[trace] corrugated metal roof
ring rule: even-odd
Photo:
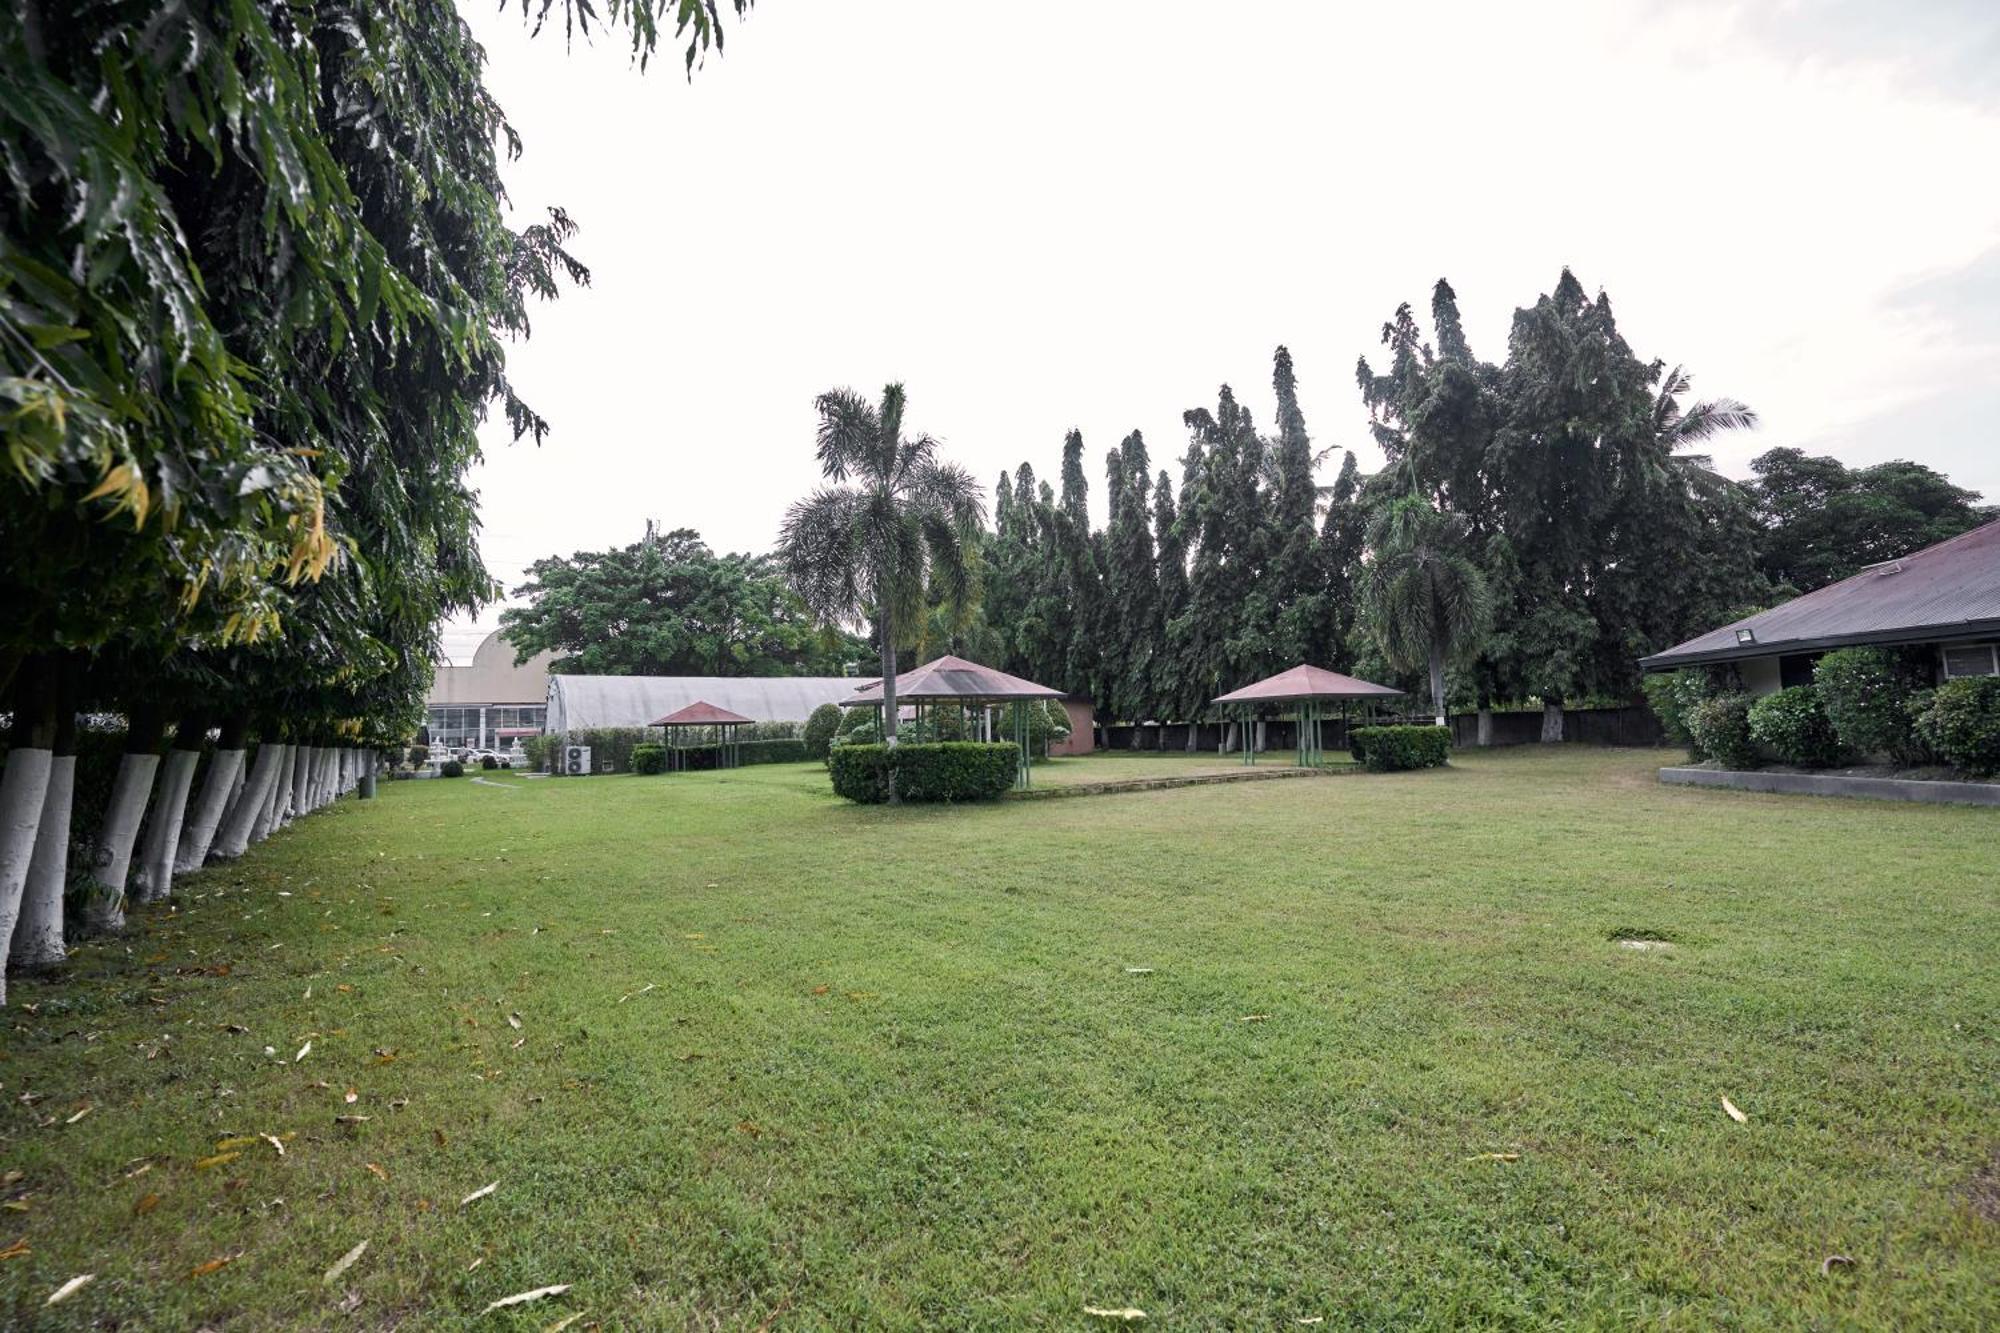
[[[698,700],[650,723],[662,727],[705,725],[720,725],[750,723],[755,720],[744,715],[720,708],[703,700]]]
[[[639,727],[654,724],[654,720],[697,701],[705,701],[757,721],[803,721],[821,704],[845,702],[862,682],[847,677],[672,677],[556,675],[549,678],[546,729],[551,733],[606,727]]]
[[[969,702],[1033,698],[1063,698],[1061,692],[959,657],[946,655],[896,677],[898,701],[940,700]],[[844,703],[879,705],[884,697],[879,678]]]
[[[1307,664],[1300,665],[1216,698],[1212,703],[1271,703],[1312,699],[1355,699],[1401,697],[1405,692]]]
[[[1930,642],[2000,633],[2000,521],[1995,521],[1895,560],[1873,566],[1851,577],[1640,660],[1641,667],[1656,669],[1871,643]],[[1740,630],[1750,630],[1751,642],[1739,642]]]

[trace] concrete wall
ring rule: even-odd
[[[1094,725],[1094,707],[1091,701],[1067,697],[1062,701],[1072,729],[1069,737],[1051,744],[1050,751],[1052,756],[1078,755],[1091,753],[1095,746]]]

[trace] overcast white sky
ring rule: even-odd
[[[1500,361],[1512,310],[1550,288],[1564,263],[1608,294],[1638,353],[1688,364],[1700,393],[1746,399],[1765,424],[1716,450],[1728,472],[1770,446],[1795,445],[1860,464],[1907,456],[2000,498],[2000,5],[1989,0],[1369,5],[1085,0],[1043,7],[908,0],[762,0],[689,84],[674,51],[639,73],[620,33],[565,51],[559,31],[528,39],[518,10],[467,0],[461,6],[490,53],[489,80],[527,145],[506,176],[521,217],[558,203],[574,214],[595,283],[535,312],[535,335],[510,355],[515,385],[555,426],[539,450],[492,424],[479,473],[487,563],[511,585],[535,557],[636,541],[647,518],[698,529],[716,550],[769,550],[785,505],[815,485],[812,397],[828,387],[908,384],[911,427],[932,432],[987,484],[1025,458],[1052,480],[1065,430],[1082,429],[1099,513],[1103,453],[1135,426],[1178,479],[1182,409],[1210,402],[1226,380],[1268,426],[1272,349],[1291,346],[1315,443],[1349,447],[1376,466],[1352,372],[1397,304],[1451,279],[1479,354]],[[447,652],[462,661],[497,614],[447,628]]]

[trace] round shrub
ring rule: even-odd
[[[446,778],[456,778],[462,776],[464,772],[463,764],[458,759],[447,759],[439,766],[439,776]]]
[[[1814,667],[1814,682],[1823,710],[1843,746],[1859,754],[1880,754],[1907,761],[1922,758],[1923,747],[1915,731],[1910,702],[1925,687],[1920,667],[1881,648],[1847,648],[1824,655]]]
[[[1401,725],[1357,728],[1350,736],[1350,754],[1372,772],[1399,771],[1441,766],[1448,761],[1451,745],[1449,728],[1432,725]]]
[[[1975,777],[1988,777],[2000,772],[2000,676],[1954,678],[1937,687],[1914,717],[1917,736],[1943,761]]]
[[[481,757],[481,768],[488,771],[496,771],[500,766],[500,761],[493,755],[489,754]]]
[[[1648,674],[1641,679],[1641,688],[1647,703],[1661,723],[1666,738],[1673,743],[1690,746],[1692,758],[1704,758],[1695,748],[1687,722],[1687,713],[1709,693],[1706,672],[1693,669],[1684,669],[1671,672]]]
[[[803,732],[803,738],[808,759],[826,760],[830,745],[842,722],[842,711],[837,704],[825,703],[816,708],[806,721]]]
[[[634,747],[631,753],[631,771],[636,774],[658,774],[665,772],[667,755],[665,746],[658,743],[642,743]]]
[[[1812,686],[1794,686],[1754,700],[1746,718],[1751,738],[1770,748],[1782,762],[1804,767],[1824,767],[1838,762],[1841,752],[1841,741],[1822,706],[1818,691]]]
[[[1685,715],[1688,730],[1698,752],[1731,769],[1748,769],[1757,767],[1760,761],[1749,730],[1748,715],[1751,704],[1750,696],[1738,693],[1720,695],[1703,700],[1688,710]]]

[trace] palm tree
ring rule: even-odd
[[[783,522],[777,558],[807,608],[829,626],[872,616],[880,639],[885,742],[896,743],[895,651],[899,626],[916,625],[926,614],[932,591],[953,605],[963,604],[971,585],[967,550],[985,518],[979,487],[966,470],[940,460],[938,442],[926,434],[908,440],[901,435],[906,395],[900,382],[886,385],[878,408],[850,389],[837,389],[818,396],[817,455],[828,484],[790,507]]]
[[[1492,614],[1492,600],[1483,574],[1461,551],[1459,526],[1414,494],[1395,501],[1377,515],[1367,535],[1372,558],[1364,568],[1362,598],[1370,628],[1391,664],[1404,671],[1427,666],[1437,724],[1445,725],[1445,662],[1470,655],[1484,636]]]

